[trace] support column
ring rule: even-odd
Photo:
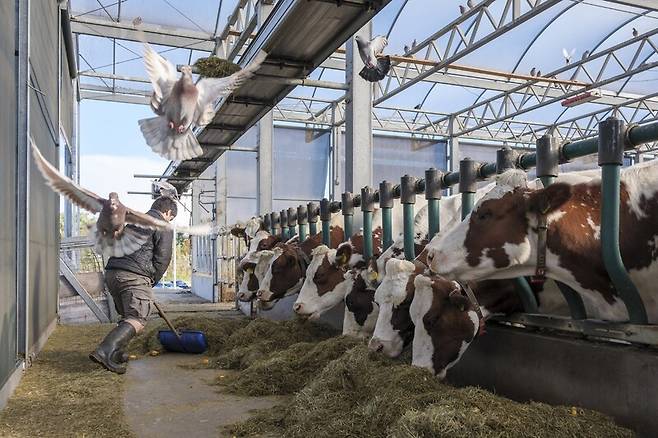
[[[215,204],[212,211],[212,218],[217,225],[227,225],[227,216],[226,212],[227,208],[227,154],[223,154],[215,163]],[[220,283],[221,264],[218,256],[221,252],[219,246],[222,242],[215,233],[211,237],[211,248],[213,264],[212,268],[213,280],[213,302],[221,302],[222,298],[222,289]]]
[[[257,159],[258,163],[257,176],[257,215],[261,215],[272,211],[272,203],[273,195],[272,191],[273,181],[272,175],[273,157],[273,112],[271,110],[258,121],[258,152]],[[262,0],[258,2],[257,21],[258,28],[260,28],[272,11],[274,7],[272,0]]]
[[[358,73],[364,65],[360,57],[354,37],[348,40],[346,47],[346,81],[349,87],[346,98],[345,121],[345,191],[353,192],[359,192],[363,186],[372,185],[373,171],[372,126],[372,85],[360,77]],[[373,25],[369,22],[355,34],[370,41]]]
[[[459,171],[460,159],[460,150],[458,137],[453,135],[455,122],[454,117],[450,117],[449,124],[448,128],[450,133],[448,138],[446,147],[448,156],[447,157],[447,166],[449,171],[454,172]],[[454,194],[458,193],[455,187],[453,185],[450,189],[450,194],[454,195]]]
[[[260,215],[272,211],[272,203],[273,195],[272,191],[273,181],[272,173],[273,157],[273,114],[270,110],[258,123],[258,152],[257,191],[257,214]]]

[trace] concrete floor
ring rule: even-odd
[[[169,353],[156,357],[148,357],[130,362],[126,376],[124,402],[124,410],[128,424],[134,433],[140,438],[162,437],[206,437],[229,436],[222,433],[222,426],[248,419],[250,410],[272,407],[283,399],[276,397],[243,397],[221,392],[221,387],[212,385],[215,378],[221,374],[230,378],[232,372],[206,369],[190,369],[185,366],[198,365],[204,356]]]

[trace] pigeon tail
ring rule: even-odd
[[[132,254],[140,248],[150,238],[151,234],[148,230],[141,229],[136,227],[126,226],[118,239],[103,236],[97,229],[93,230],[95,237],[95,248],[98,253],[102,254],[105,260],[111,257],[121,257]]]
[[[200,146],[196,138],[189,129],[181,134],[176,134],[172,133],[168,125],[167,120],[163,117],[152,117],[154,118],[143,119],[138,121],[140,128],[148,146],[157,154],[169,160],[184,160],[194,158],[203,154],[203,150]]]
[[[374,68],[370,68],[366,65],[359,73],[360,76],[367,81],[372,82],[376,82],[381,80],[385,78],[390,69],[391,64],[390,60],[390,56],[385,56],[377,58],[377,64]]]

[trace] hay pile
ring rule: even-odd
[[[59,326],[24,377],[5,409],[0,414],[0,436],[17,438],[24,437],[133,437],[125,421],[122,408],[123,380],[122,376],[110,373],[88,359],[88,355],[114,325]]]
[[[303,322],[297,320],[281,321],[274,321],[263,319],[255,319],[244,327],[233,332],[226,340],[223,351],[214,362],[214,366],[219,368],[238,369],[245,369],[257,361],[268,358],[272,354],[278,351],[284,350],[294,344],[302,342],[316,342],[330,338],[340,334],[337,330],[325,325]]]
[[[469,436],[532,437],[587,436],[625,437],[632,435],[630,431],[616,426],[609,418],[597,413],[579,410],[574,417],[570,408],[556,407],[537,403],[521,404],[475,388],[457,389],[441,383],[425,370],[392,361],[370,353],[364,345],[358,345],[330,363],[301,389],[287,405],[261,412],[248,421],[230,426],[227,431],[238,436],[253,436],[265,433],[289,437],[307,437],[311,431],[314,437],[356,436],[361,437],[454,437]]]
[[[225,383],[229,392],[248,396],[281,395],[291,394],[300,390],[318,373],[330,362],[341,357],[348,350],[364,342],[354,338],[341,336],[322,341],[318,343],[308,342],[297,343],[284,350],[278,351],[268,357],[255,360],[231,381],[226,382],[220,379],[218,383]]]
[[[220,78],[228,76],[240,70],[240,66],[229,61],[215,56],[204,58],[199,58],[194,64],[194,66],[200,75],[205,77]]]

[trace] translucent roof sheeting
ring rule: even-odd
[[[594,135],[597,121],[613,112],[630,123],[654,120],[658,109],[656,86],[658,79],[658,12],[649,8],[654,3],[637,0],[445,0],[436,3],[424,0],[392,0],[373,20],[373,34],[388,36],[387,54],[394,55],[390,76],[375,85],[373,117],[375,129],[431,137],[456,135],[473,139],[530,143],[549,130],[566,140]],[[98,21],[125,29],[175,29],[186,38],[182,48],[156,43],[155,48],[175,64],[189,64],[215,50],[222,56],[221,47],[236,48],[236,61],[258,28],[248,26],[254,19],[255,0],[70,0],[72,21],[78,39],[80,80],[83,97],[98,98],[109,95],[116,100],[144,101],[150,89],[143,66],[141,44],[104,31]],[[345,90],[301,85],[275,107],[275,120],[318,125],[341,124]],[[339,50],[307,78],[337,84],[345,84],[344,51]],[[570,107],[564,105],[567,100],[593,90],[591,101]],[[214,45],[225,36],[238,42]]]

